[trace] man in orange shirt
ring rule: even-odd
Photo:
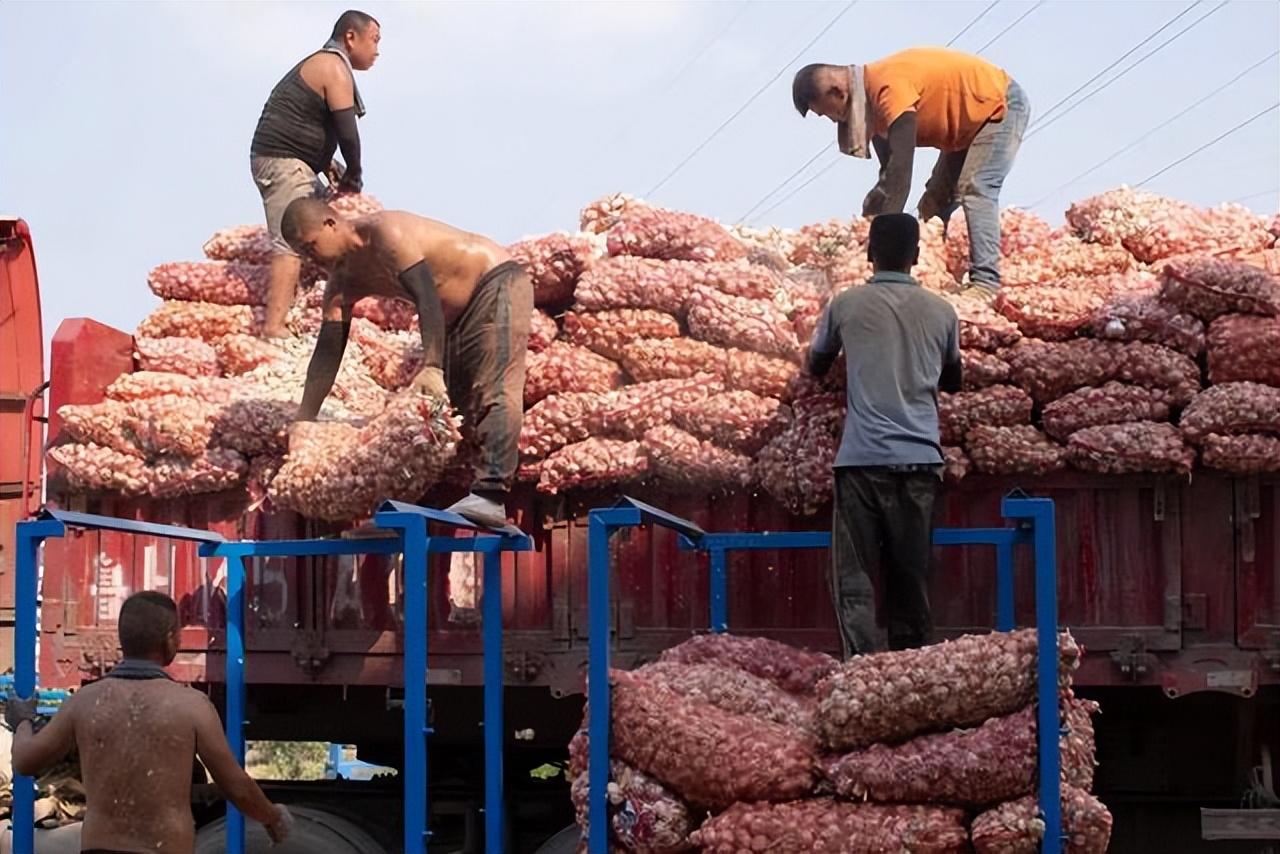
[[[1030,104],[1021,87],[1005,71],[979,57],[943,48],[911,48],[866,65],[842,66],[812,63],[799,71],[793,81],[793,103],[803,117],[810,110],[837,123],[839,148],[846,154],[867,159],[873,146],[881,165],[878,182],[863,201],[863,216],[903,212],[910,188],[914,151],[919,146],[937,148],[941,152],[917,209],[922,221],[938,215],[946,223],[958,205],[964,208],[971,244],[971,266],[967,283],[980,294],[993,295],[1000,283],[998,266],[1000,255],[999,192],[1015,157],[1030,116]]]

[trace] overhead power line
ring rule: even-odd
[[[1219,4],[1183,28],[1149,52],[1129,65],[1117,74],[1094,89],[1053,117],[1034,126],[1025,136],[1023,142],[1027,141],[1043,130],[1060,120],[1084,103],[1106,89],[1178,39],[1227,5],[1230,0],[1222,0]]]
[[[692,67],[718,42],[723,39],[752,4],[747,0],[740,0],[737,10],[715,36],[703,44],[673,76],[663,91],[663,95],[667,94],[683,76]]]
[[[1045,0],[1038,0],[1038,1],[981,47],[974,52],[979,54],[986,50],[998,41],[1031,14],[1044,5]]]
[[[794,188],[772,205],[759,213],[755,219],[761,219],[780,207],[804,189],[827,173],[839,163],[842,155],[837,153],[835,158],[820,170],[808,179]]]
[[[1275,50],[1237,74],[1227,81],[1159,124],[1151,128],[1138,137],[1040,198],[1029,207],[1035,209],[1064,190],[1082,180],[1121,156],[1127,153],[1146,140],[1234,84],[1254,70],[1280,55],[1280,50]]]
[[[758,201],[745,213],[734,221],[738,222],[745,222],[754,212],[788,184],[802,173],[825,153],[830,151],[830,143],[824,143],[822,147],[801,166],[788,176]]]
[[[761,95],[833,27],[849,11],[860,1],[850,0],[795,56],[785,64],[762,86],[757,90],[736,110],[715,129],[657,183],[647,191],[646,196],[651,197],[672,178],[677,174],[712,141],[735,120]]]
[[[1000,0],[994,0],[958,32],[951,40],[946,43],[945,47],[951,47],[974,26],[993,9],[997,6]]]
[[[1139,182],[1134,186],[1141,187],[1202,152],[1246,127],[1264,116],[1280,107],[1280,100],[1237,125],[1210,141],[1202,145]]]

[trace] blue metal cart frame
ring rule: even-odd
[[[38,550],[44,539],[63,536],[67,527],[116,531],[198,542],[200,557],[221,557],[227,560],[226,735],[236,757],[244,764],[245,679],[244,591],[246,558],[319,556],[404,553],[404,606],[404,849],[407,854],[425,854],[428,839],[427,750],[427,632],[428,554],[468,552],[484,554],[484,594],[482,602],[484,669],[485,834],[487,854],[502,854],[504,814],[503,763],[502,551],[531,551],[532,540],[514,527],[496,531],[478,527],[456,514],[388,500],[374,516],[375,526],[397,534],[391,537],[342,540],[229,541],[213,532],[62,511],[45,511],[40,518],[17,524],[17,590],[15,691],[25,697],[35,690]],[[16,777],[14,788],[14,854],[34,854],[34,780]],[[231,854],[244,854],[244,817],[228,802],[226,850]],[[475,532],[475,537],[433,537],[427,533],[430,521]]]
[[[830,548],[830,534],[822,532],[707,533],[691,522],[626,496],[614,507],[591,510],[588,515],[588,596],[589,602],[588,733],[591,746],[609,744],[611,715],[608,676],[611,644],[609,612],[611,579],[610,538],[617,530],[651,523],[677,532],[681,549],[707,552],[709,557],[710,629],[716,633],[727,631],[728,550]],[[1038,738],[1040,765],[1040,803],[1047,828],[1061,828],[1057,671],[1056,539],[1053,500],[1009,497],[1002,501],[1002,516],[1019,521],[1019,527],[992,529],[939,529],[934,532],[935,545],[995,545],[997,550],[997,630],[1014,628],[1013,546],[1026,543],[1034,546],[1038,658]],[[607,750],[590,749],[588,759],[589,803],[588,854],[605,854],[609,851],[606,791],[609,772]],[[1041,847],[1042,854],[1062,854],[1061,833],[1047,833]]]

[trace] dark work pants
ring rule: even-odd
[[[525,271],[512,261],[496,266],[480,280],[467,307],[447,330],[444,363],[445,378],[450,399],[463,418],[463,439],[476,447],[472,492],[500,499],[511,488],[518,462],[518,443],[522,422],[525,357],[533,307],[532,285]]]
[[[893,650],[917,647],[928,643],[932,628],[928,591],[932,552],[931,537],[933,505],[941,481],[935,469],[923,467],[900,471],[886,467],[841,467],[834,470],[835,501],[833,511],[831,587],[845,658],[877,650],[876,597],[870,574],[882,568],[889,646]]]

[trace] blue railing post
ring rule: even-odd
[[[608,850],[608,823],[606,801],[606,790],[609,773],[610,718],[610,689],[608,679],[610,664],[610,577],[609,540],[613,530],[606,519],[609,512],[592,510],[588,515],[588,605],[589,643],[588,694],[589,715],[588,728],[589,745],[588,768],[589,796],[588,819],[589,829],[588,854],[605,854]]]
[[[431,732],[427,717],[428,713],[426,684],[428,663],[427,632],[428,540],[426,519],[405,517],[401,528],[404,552],[404,644],[403,657],[404,699],[403,734],[405,747],[404,790],[405,807],[404,824],[404,854],[424,854],[430,834],[427,824],[428,748],[427,740]]]
[[[726,549],[721,547],[711,547],[709,552],[710,616],[710,628],[713,633],[725,633],[728,628],[727,601],[727,556]]]
[[[246,721],[245,705],[246,679],[245,673],[244,592],[246,578],[245,557],[237,552],[226,557],[227,578],[226,647],[225,685],[226,699],[225,732],[230,749],[242,768],[245,763],[245,741],[244,736]],[[243,814],[228,800],[226,805],[225,842],[227,854],[245,854],[245,822]]]
[[[996,616],[996,630],[1001,631],[1012,631],[1016,626],[1015,607],[1015,590],[1013,540],[1010,539],[996,544],[997,609]]]
[[[484,568],[482,598],[484,693],[485,825],[485,854],[503,854],[504,778],[503,748],[504,726],[503,704],[504,662],[503,656],[502,555],[495,547],[483,553]]]

